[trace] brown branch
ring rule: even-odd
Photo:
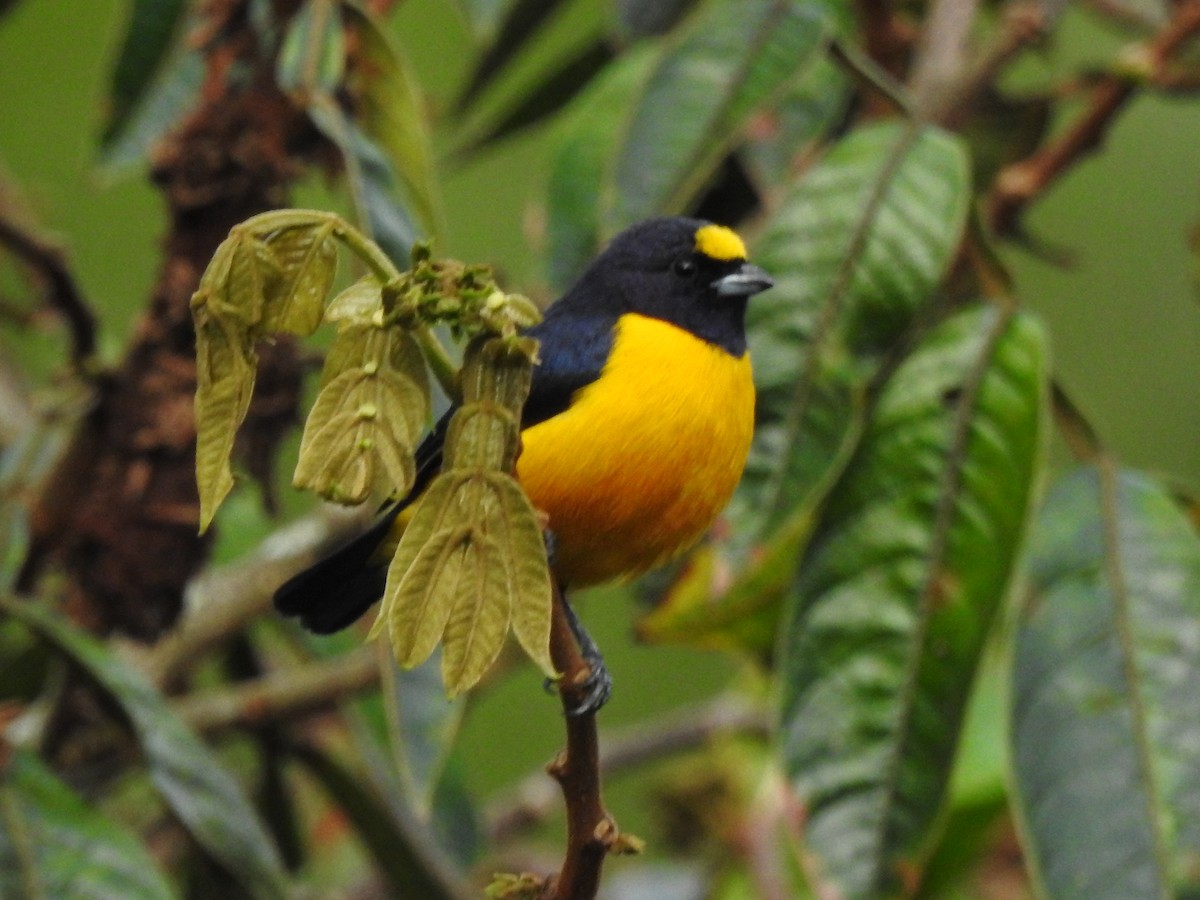
[[[606,740],[600,749],[599,765],[602,776],[615,776],[640,766],[693,750],[723,735],[740,734],[766,735],[769,723],[766,712],[740,697],[720,697],[715,700],[673,712],[667,717],[629,727],[623,733]],[[490,843],[503,843],[542,824],[556,812],[559,799],[554,787],[545,779],[544,772],[534,772],[522,779],[511,793],[492,805],[486,815]]]
[[[560,785],[567,812],[567,847],[563,864],[557,876],[546,882],[543,895],[548,900],[590,900],[597,895],[602,865],[606,855],[618,845],[619,832],[616,824],[604,807],[601,795],[601,774],[595,711],[572,715],[588,699],[588,681],[591,671],[572,632],[561,591],[555,586],[553,596],[550,652],[556,670],[561,673],[558,685],[566,726],[566,747],[548,766],[547,771]]]
[[[20,226],[0,212],[0,242],[24,263],[45,285],[44,302],[62,316],[71,334],[72,359],[78,366],[94,353],[96,341],[96,318],[67,266],[64,252],[62,248]]]
[[[251,727],[329,707],[353,694],[377,685],[379,681],[380,665],[378,645],[370,644],[328,660],[290,668],[226,688],[189,695],[174,702],[177,713],[195,730],[211,734],[238,727]]]
[[[1018,235],[1023,212],[1073,165],[1099,148],[1117,115],[1144,82],[1149,82],[1164,69],[1176,52],[1200,30],[1200,0],[1184,0],[1176,5],[1173,18],[1157,35],[1123,55],[1123,71],[1115,71],[1102,77],[1092,90],[1090,105],[1079,119],[1059,137],[1025,160],[1007,166],[997,175],[988,203],[988,215],[992,228],[1000,235]]]

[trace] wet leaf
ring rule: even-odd
[[[787,84],[815,61],[826,32],[826,18],[821,7],[786,0],[725,0],[714,4],[690,22],[681,40],[663,56],[645,87],[615,166],[615,224],[620,228],[652,215],[681,212],[695,192],[705,184],[731,146],[740,138],[752,113],[775,100]]]
[[[800,570],[780,647],[781,686],[780,743],[786,773],[806,809],[805,845],[829,892],[848,897],[892,896],[918,872],[942,803],[971,684],[993,619],[1008,585],[1036,472],[1043,426],[1046,364],[1043,332],[1029,317],[978,307],[952,317],[927,335],[885,384],[860,447],[828,502]]]
[[[130,900],[169,900],[177,895],[147,851],[134,835],[100,813],[55,776],[34,754],[20,749],[12,753],[0,771],[0,896],[36,900],[72,897],[118,897]]]
[[[288,895],[287,882],[278,853],[239,784],[206,745],[187,729],[154,687],[142,675],[116,658],[98,640],[74,629],[42,608],[26,603],[14,603],[0,598],[0,609],[29,626],[69,658],[116,703],[132,727],[153,782],[168,807],[206,851],[228,871],[246,891],[259,900],[277,900]]]
[[[1062,476],[1051,491],[1037,519],[1031,540],[1029,592],[1018,626],[1013,664],[1012,759],[1021,829],[1036,878],[1047,896],[1066,898],[1189,897],[1200,894],[1200,684],[1200,537],[1165,489],[1145,474],[1119,469],[1108,458]]]

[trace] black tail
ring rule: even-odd
[[[363,615],[383,595],[388,560],[375,558],[376,552],[387,536],[395,519],[406,503],[397,501],[389,504],[370,528],[283,584],[274,594],[274,604],[277,610],[285,615],[298,617],[304,627],[318,634],[329,634],[347,627]]]

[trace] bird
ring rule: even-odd
[[[637,576],[686,552],[704,536],[729,500],[741,476],[753,437],[755,394],[744,320],[749,299],[774,285],[769,273],[748,261],[744,240],[729,227],[697,218],[676,216],[647,219],[617,234],[574,283],[525,334],[538,340],[538,357],[521,420],[521,450],[516,463],[516,478],[547,524],[550,569],[562,592]],[[416,449],[416,483],[406,495],[385,504],[373,525],[279,587],[273,600],[277,609],[317,634],[333,633],[358,620],[383,594],[388,564],[402,528],[401,512],[417,498],[439,470],[451,408]],[[610,683],[597,649],[568,605],[569,619],[599,682],[589,709],[606,701]]]

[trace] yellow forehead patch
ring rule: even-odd
[[[741,238],[732,230],[723,226],[711,224],[700,227],[696,232],[696,240],[695,249],[700,253],[714,260],[727,261],[747,258],[746,248]]]

